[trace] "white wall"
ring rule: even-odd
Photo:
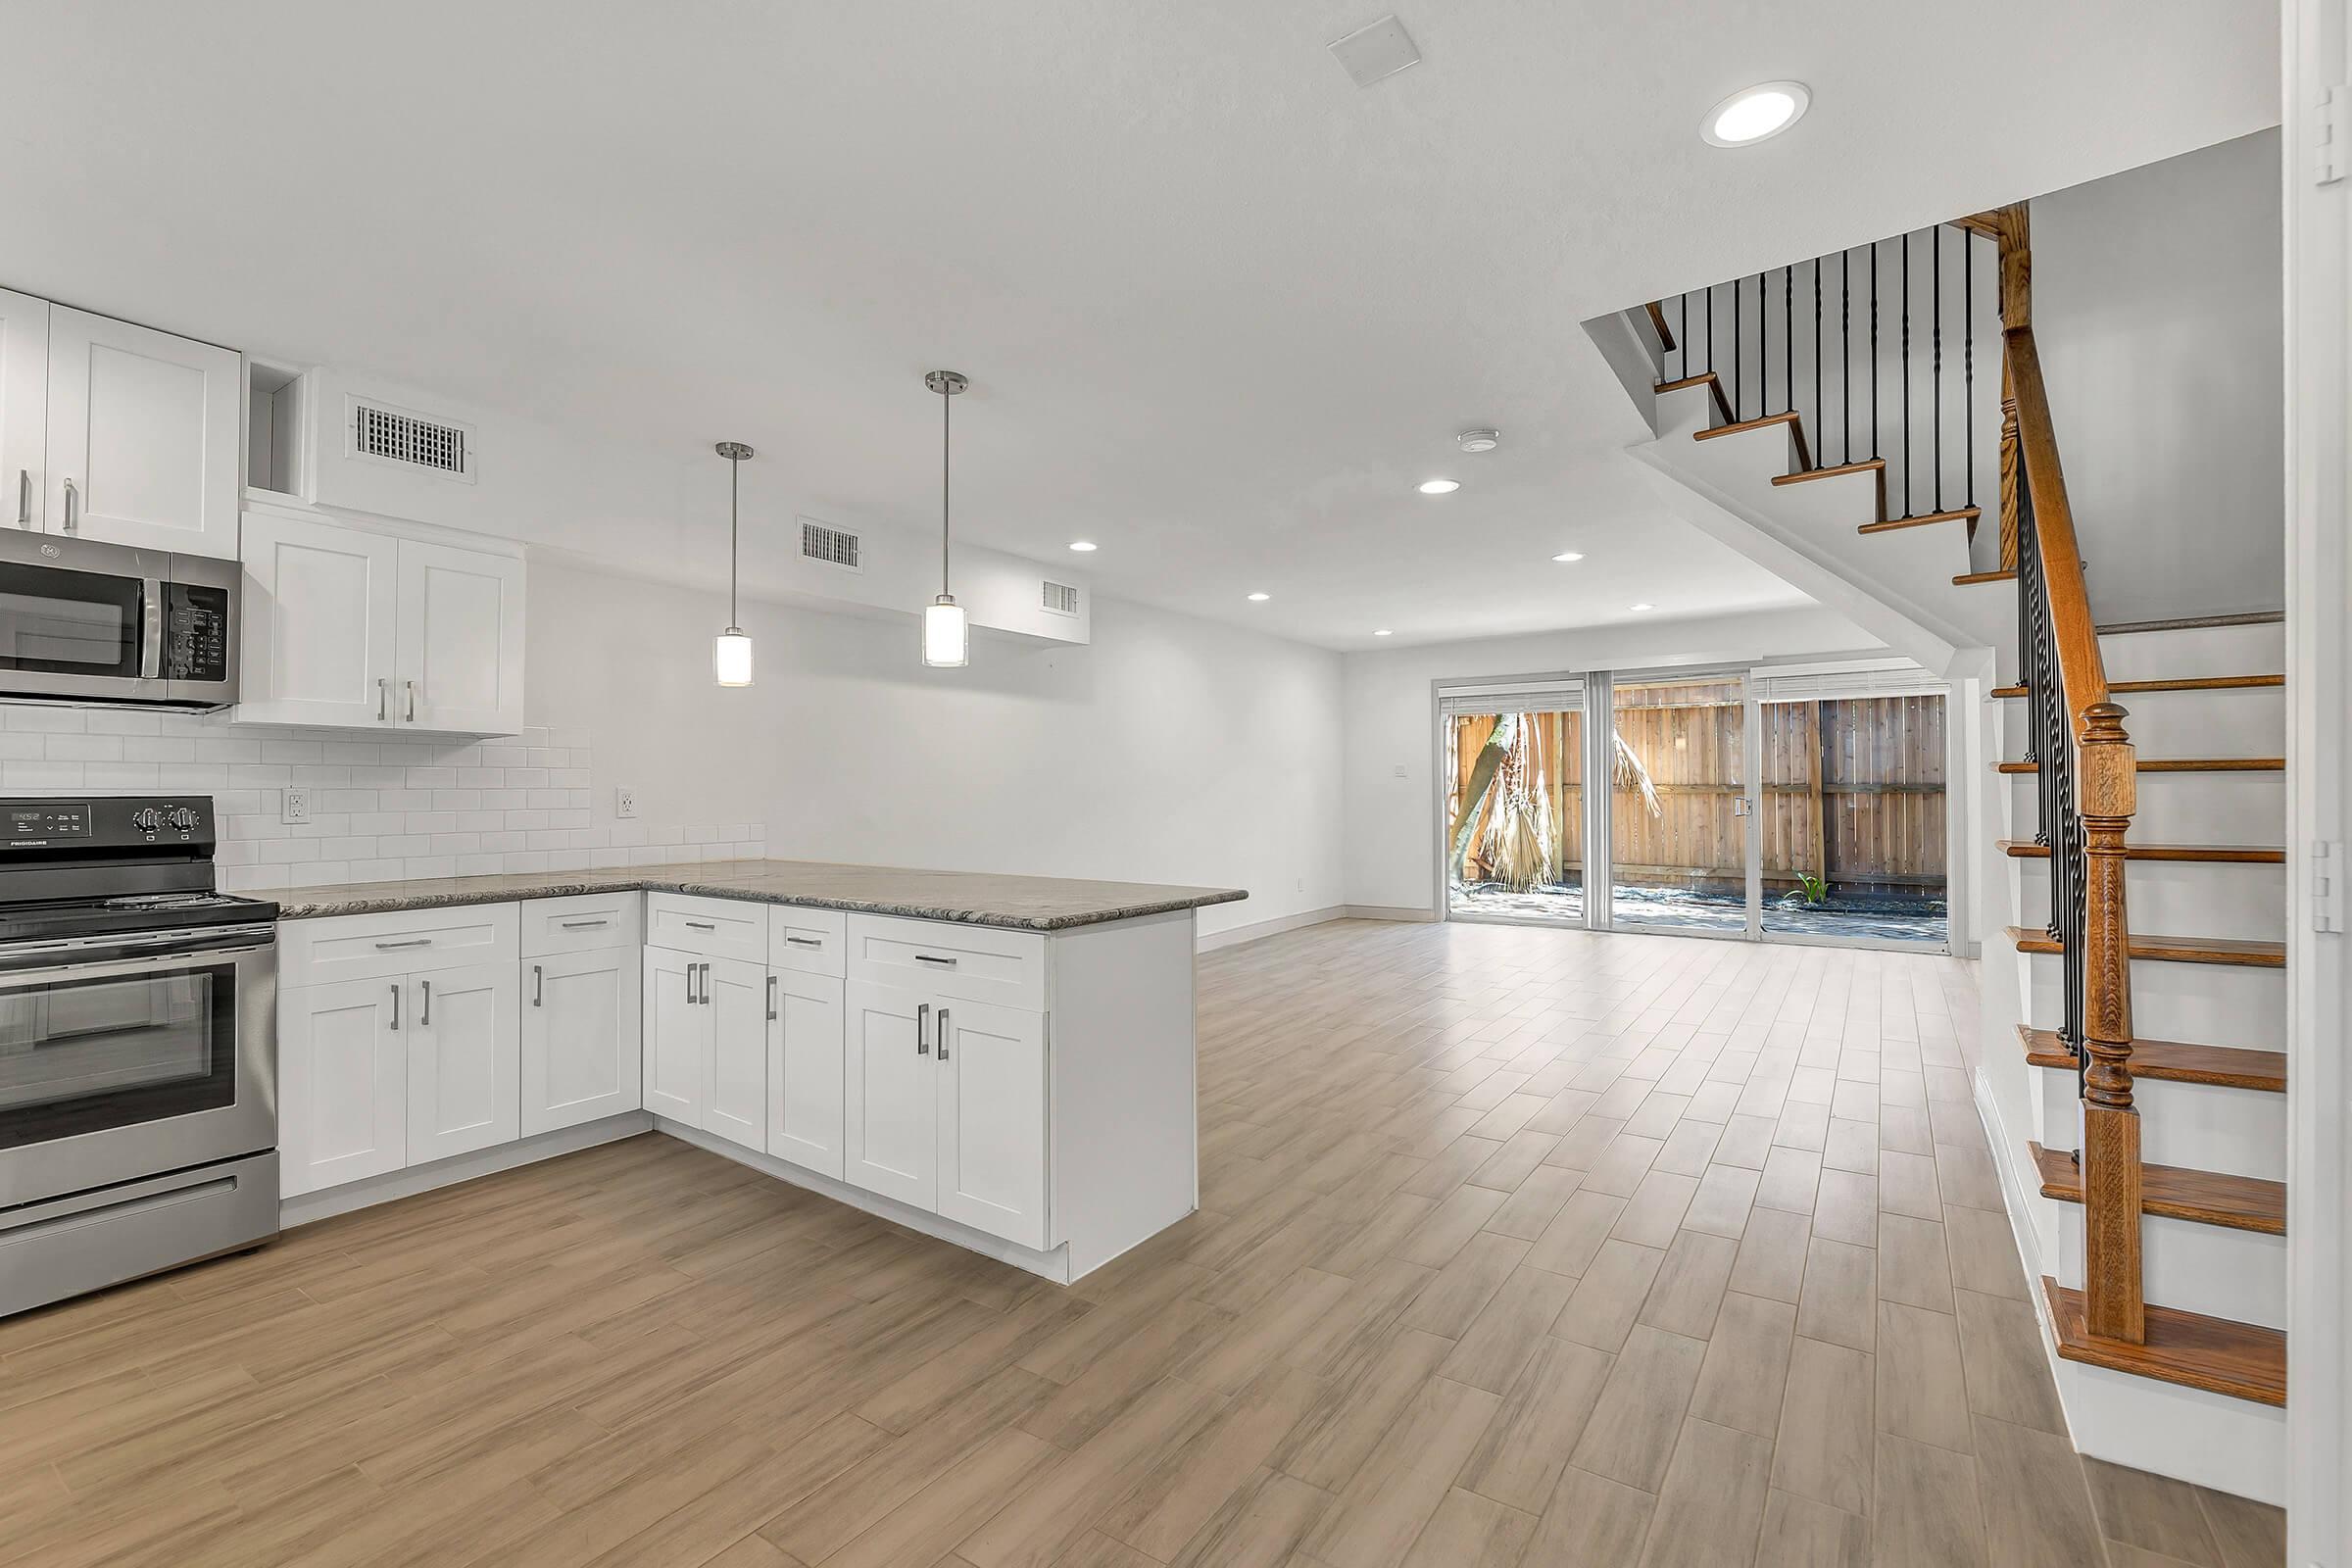
[[[741,622],[756,640],[757,684],[723,691],[710,678],[709,642],[725,614],[721,596],[533,562],[528,651],[530,722],[594,737],[590,829],[610,828],[616,786],[635,788],[648,819],[764,824],[766,853],[783,858],[1249,888],[1249,902],[1202,910],[1204,934],[1341,904],[1341,656],[1116,600],[1096,605],[1091,648],[1050,647],[981,632],[965,670],[923,669],[913,622],[745,603]]]
[[[1746,664],[1768,658],[1884,652],[1878,644],[1844,618],[1818,607],[1699,619],[1683,619],[1350,654],[1345,661],[1346,902],[1362,906],[1435,910],[1437,810],[1432,682],[1441,679],[1494,678],[1569,671]]]
[[[2279,142],[2276,128],[2032,200],[2034,320],[2093,604],[2105,622],[2276,609],[2283,607],[2283,400]]]

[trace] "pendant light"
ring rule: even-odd
[[[925,377],[925,385],[942,397],[943,419],[942,513],[942,590],[932,603],[924,608],[922,623],[922,659],[925,665],[935,667],[960,667],[968,664],[968,626],[966,612],[949,590],[950,490],[949,486],[950,412],[952,397],[968,389],[967,377],[952,370],[934,370]]]
[[[753,641],[737,625],[740,463],[755,456],[753,447],[742,442],[724,441],[715,444],[716,453],[730,462],[731,485],[730,523],[730,609],[728,624],[712,641],[712,667],[717,684],[723,687],[747,687],[753,683]]]

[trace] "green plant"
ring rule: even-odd
[[[1805,903],[1809,906],[1819,906],[1827,903],[1828,887],[1825,878],[1809,871],[1798,871],[1797,875]]]

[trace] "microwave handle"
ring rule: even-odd
[[[139,674],[141,679],[154,680],[162,677],[164,647],[164,600],[167,588],[165,581],[156,575],[144,579],[142,591],[142,648]]]

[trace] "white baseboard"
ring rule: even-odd
[[[445,1187],[651,1131],[656,1119],[642,1111],[632,1111],[461,1155],[280,1200],[280,1224],[285,1229]]]
[[[1293,930],[1348,917],[1351,911],[1345,906],[1332,906],[1321,908],[1272,918],[1202,935],[1197,939],[1197,951],[1204,953],[1258,940]]]
[[[1346,907],[1346,917],[1349,918],[1411,923],[1435,923],[1440,917],[1433,908],[1413,906],[1359,906],[1352,905]]]

